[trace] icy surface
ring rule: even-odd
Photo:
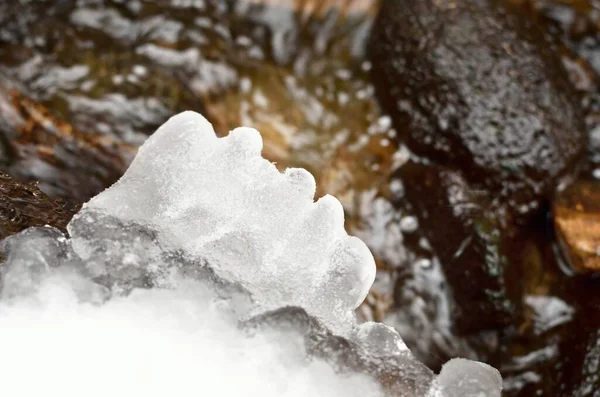
[[[494,368],[483,363],[458,358],[451,360],[444,365],[441,372],[437,377],[439,385],[444,397],[501,397],[502,379],[499,372]]]
[[[336,199],[328,196],[314,202],[315,183],[308,171],[291,169],[282,174],[260,156],[262,140],[256,131],[242,127],[219,139],[201,115],[187,112],[173,118],[144,144],[123,179],[88,203],[69,224],[69,237],[52,228],[31,228],[0,243],[5,260],[0,266],[0,371],[3,375],[2,391],[12,396],[35,396],[45,394],[108,396],[206,395],[227,397],[348,396],[441,397],[500,396],[501,380],[495,369],[461,359],[449,362],[438,377],[413,357],[395,329],[376,323],[356,324],[353,311],[365,296],[374,278],[374,260],[363,242],[344,233],[342,208]]]
[[[283,174],[261,156],[262,140],[258,132],[250,128],[237,128],[224,138],[217,138],[211,124],[198,113],[184,112],[170,119],[141,147],[136,158],[119,182],[90,201],[84,208],[81,216],[94,209],[121,219],[147,225],[158,231],[158,239],[166,245],[205,259],[214,269],[248,288],[264,307],[276,308],[285,305],[301,306],[330,326],[339,329],[354,323],[353,311],[364,299],[374,279],[375,267],[373,256],[362,241],[345,233],[343,207],[333,196],[325,196],[314,203],[315,183],[313,176],[303,169],[289,169]]]

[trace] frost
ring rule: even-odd
[[[0,266],[0,371],[3,375],[2,390],[12,396],[31,396],[59,392],[64,396],[192,395],[269,397],[316,396],[359,396],[438,397],[500,395],[501,378],[486,365],[465,361],[450,361],[438,377],[414,358],[395,329],[376,323],[355,324],[354,310],[364,298],[374,279],[374,259],[362,241],[345,233],[343,207],[330,195],[314,202],[315,180],[305,169],[290,169],[282,173],[260,155],[263,143],[257,131],[239,127],[224,138],[217,138],[210,124],[201,115],[187,111],[170,119],[141,147],[133,163],[119,182],[87,203],[68,225],[69,237],[50,227],[28,229],[3,241],[0,248],[6,259]]]

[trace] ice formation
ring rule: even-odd
[[[224,138],[217,138],[210,124],[200,114],[185,112],[172,118],[148,139],[121,180],[86,204],[68,225],[69,237],[52,228],[31,228],[1,243],[6,259],[0,266],[0,370],[3,375],[3,390],[14,396],[31,396],[60,390],[62,396],[89,395],[132,395],[301,396],[377,396],[386,395],[414,397],[499,396],[501,379],[493,368],[468,361],[452,361],[437,377],[414,358],[396,331],[379,323],[356,324],[353,312],[364,298],[374,278],[375,266],[370,252],[360,240],[345,234],[341,204],[329,195],[314,203],[315,181],[306,170],[291,169],[279,174],[274,165],[261,157],[262,140],[256,130],[239,127]]]
[[[443,366],[442,370],[437,379],[441,390],[442,390],[444,397],[462,397],[466,396],[477,397],[501,397],[502,379],[498,371],[486,364],[469,360],[457,358],[449,361]]]
[[[250,128],[237,128],[225,137],[219,139],[208,121],[195,112],[184,112],[174,117],[157,130],[140,149],[138,155],[119,182],[89,202],[82,211],[82,216],[94,210],[125,220],[147,225],[159,232],[158,237],[166,246],[182,249],[189,254],[203,258],[216,270],[249,289],[262,306],[274,308],[284,305],[299,305],[333,327],[352,323],[353,311],[364,299],[374,279],[375,267],[373,256],[362,241],[345,233],[343,207],[333,196],[325,196],[314,203],[315,183],[313,176],[304,169],[289,169],[283,173],[261,156],[262,140],[258,131]]]

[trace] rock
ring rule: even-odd
[[[40,190],[37,185],[20,182],[1,172],[0,173],[0,240],[30,227],[50,225],[66,233],[66,226],[78,209],[78,207],[63,200],[53,200]]]
[[[0,170],[24,181],[39,182],[39,188],[46,193],[55,198],[59,197],[76,202],[83,202],[99,193],[118,179],[127,167],[136,149],[117,138],[92,132],[83,132],[57,117],[42,104],[31,99],[21,86],[0,71]]]
[[[533,17],[554,28],[561,39],[561,43],[579,58],[579,62],[586,68],[590,68],[597,74],[600,70],[600,60],[596,55],[600,45],[600,39],[598,35],[598,28],[600,21],[600,14],[597,9],[598,5],[596,0],[521,0],[534,13]],[[584,75],[578,82],[581,83],[587,79]],[[585,83],[579,87],[585,87]]]
[[[202,110],[202,102],[192,88],[201,85],[217,85],[231,73],[225,66],[218,67],[209,62],[199,64],[199,50],[191,48],[190,41],[181,31],[182,22],[168,16],[174,14],[183,15],[191,24],[197,13],[168,4],[150,5],[134,2],[123,5],[109,1],[85,1],[80,3],[58,2],[34,2],[2,4],[0,8],[0,62],[5,73],[28,89],[31,97],[53,111],[57,117],[68,122],[80,131],[119,137],[131,144],[138,145],[171,115],[185,109]],[[197,75],[207,76],[204,81],[199,82]],[[186,42],[186,48],[175,50]]]
[[[549,196],[560,181],[573,177],[585,147],[585,128],[576,97],[559,58],[538,27],[521,15],[506,2],[492,0],[465,2],[422,0],[386,1],[375,24],[371,39],[371,57],[373,64],[373,76],[381,104],[390,113],[401,136],[407,138],[412,150],[441,164],[462,170],[467,180],[494,194],[496,204],[508,203],[512,213],[525,215],[535,212],[542,198]]]
[[[572,341],[573,345],[565,348],[569,355],[574,357],[566,360],[563,364],[568,376],[563,381],[569,390],[558,395],[561,397],[582,397],[586,396],[595,397],[600,397],[600,329],[590,330],[586,333],[576,333],[581,339]],[[600,315],[600,313],[595,313],[595,315]]]
[[[597,293],[600,286],[599,280],[584,276],[576,276],[566,282],[568,294],[578,302],[578,309],[572,325],[562,341],[560,347],[560,364],[555,368],[558,368],[557,378],[560,383],[560,390],[554,394],[560,397],[600,397],[600,300]]]
[[[436,252],[439,256],[456,304],[453,312],[458,330],[463,334],[506,326],[516,320],[519,312],[521,289],[517,266],[507,266],[518,249],[518,240],[513,239],[514,230],[510,226],[511,220],[507,215],[491,211],[491,198],[487,192],[475,189],[468,183],[460,172],[440,166],[426,165],[411,162],[400,169],[398,176],[404,181],[406,188],[406,199],[420,212],[420,221],[428,232],[428,236]]]
[[[558,193],[553,205],[555,232],[563,254],[573,269],[579,273],[600,271],[600,183],[592,181],[579,181]]]

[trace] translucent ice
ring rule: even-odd
[[[499,372],[495,368],[483,363],[457,358],[449,361],[444,365],[441,372],[437,378],[443,397],[500,397],[502,388],[502,379]]]
[[[258,132],[250,128],[237,128],[224,138],[217,138],[211,125],[201,114],[185,112],[173,117],[154,133],[141,148],[132,164],[120,181],[90,201],[73,221],[70,230],[74,229],[90,211],[98,211],[116,218],[148,226],[158,231],[157,238],[164,246],[182,250],[205,261],[220,274],[226,274],[228,279],[242,283],[265,308],[275,308],[287,305],[301,306],[335,329],[347,328],[353,321],[353,311],[364,299],[374,279],[375,267],[372,255],[362,241],[345,233],[343,208],[335,197],[326,196],[314,202],[315,180],[305,169],[289,169],[283,174],[261,156],[262,140]],[[84,256],[83,248],[75,243],[74,248]]]

